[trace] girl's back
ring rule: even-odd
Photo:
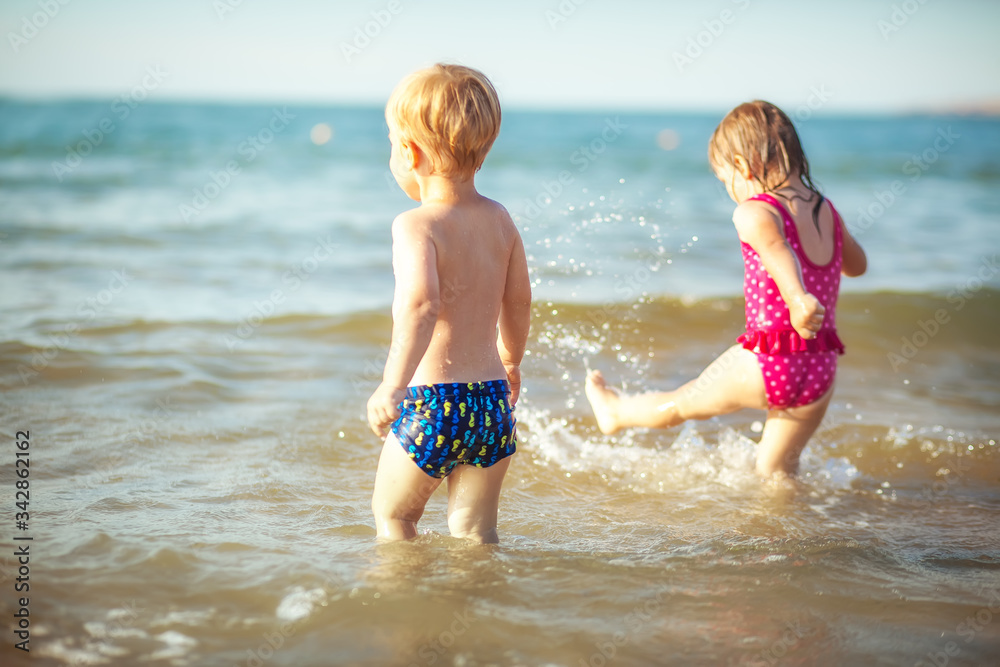
[[[779,191],[777,198],[793,220],[805,256],[814,264],[822,266],[828,264],[833,258],[835,246],[834,242],[835,220],[832,205],[825,199],[814,219],[813,213],[816,202],[816,195],[810,192],[812,196],[807,202],[798,196],[784,198]]]

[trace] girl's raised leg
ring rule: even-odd
[[[378,537],[396,540],[411,539],[417,536],[416,524],[422,515],[427,501],[443,480],[426,475],[407,454],[394,434],[390,433],[386,438],[381,454],[376,474],[372,503]]]
[[[694,380],[673,391],[623,395],[608,387],[600,372],[591,372],[586,381],[586,392],[602,432],[607,435],[628,427],[669,428],[690,419],[704,419],[733,412],[743,408],[768,409],[761,370],[755,354],[738,345],[734,345],[717,358]]]
[[[448,524],[452,536],[466,538],[479,543],[495,543],[499,541],[496,527],[501,485],[511,461],[511,455],[486,468],[479,468],[473,465],[459,464],[448,477],[449,504],[448,509]]]
[[[833,385],[818,401],[800,407],[769,411],[757,451],[756,468],[758,474],[767,477],[777,474],[782,475],[793,475],[797,471],[801,452],[822,421],[833,393]]]

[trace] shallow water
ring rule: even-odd
[[[106,112],[100,105],[27,105],[0,105],[0,275],[9,287],[0,294],[0,419],[11,443],[17,430],[31,433],[31,534],[31,664],[356,665],[936,664],[991,665],[1000,662],[1000,343],[994,224],[1000,207],[999,124],[959,119],[830,119],[802,127],[813,167],[870,252],[872,275],[846,284],[837,319],[846,347],[830,414],[804,454],[800,480],[786,489],[763,486],[751,472],[761,413],[746,412],[666,431],[601,436],[588,413],[581,382],[588,367],[631,390],[675,386],[699,371],[736,338],[742,322],[739,250],[728,217],[732,210],[704,165],[704,144],[716,118],[623,116],[629,130],[532,217],[522,204],[571,163],[576,148],[599,135],[605,116],[512,113],[482,175],[483,188],[515,212],[530,253],[536,300],[525,393],[517,410],[522,441],[504,487],[497,547],[478,547],[447,537],[444,493],[432,497],[415,543],[377,545],[368,505],[379,447],[363,420],[364,402],[379,378],[390,329],[388,221],[408,204],[384,182],[387,147],[378,110],[296,109],[298,117],[205,211],[185,224],[177,210],[272,112],[269,108],[150,105],[60,183],[50,169],[71,141]],[[967,136],[869,227],[852,214],[901,173],[900,165],[947,123]],[[14,559],[4,557],[0,614],[12,619]],[[322,120],[335,126],[335,140],[323,148],[308,143],[308,129]],[[655,134],[676,127],[682,144],[672,153],[655,148]],[[28,664],[5,636],[3,664]],[[4,462],[0,487],[13,488],[14,468]],[[0,533],[4,554],[16,548],[10,528]]]

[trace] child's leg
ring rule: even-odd
[[[480,543],[495,543],[499,541],[496,529],[498,508],[501,485],[510,463],[512,456],[508,456],[487,468],[480,468],[472,465],[462,464],[457,466],[448,478],[449,505],[448,510],[448,525],[453,536],[467,538]]]
[[[426,502],[443,480],[426,475],[406,453],[394,434],[390,433],[386,438],[379,461],[372,500],[372,508],[379,537],[397,540],[417,537],[416,524],[422,515]]]
[[[787,475],[796,474],[801,453],[808,441],[822,421],[833,393],[832,386],[821,398],[810,404],[800,407],[769,411],[757,452],[756,469],[761,476],[770,476],[776,473]]]
[[[667,428],[691,419],[704,419],[746,408],[767,409],[767,403],[762,374],[755,354],[735,344],[721,355],[701,373],[698,378],[687,383],[677,390],[668,392],[654,392],[628,396],[607,387],[603,376],[598,372],[592,372],[586,380],[586,393],[597,418],[601,431],[608,435],[622,428],[635,427]]]

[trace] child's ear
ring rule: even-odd
[[[411,170],[416,170],[419,164],[421,164],[423,158],[423,154],[419,146],[409,141],[401,142],[402,156],[405,162]]]
[[[744,156],[738,154],[734,156],[734,165],[735,171],[741,175],[744,179],[749,180],[753,177],[748,163]]]

